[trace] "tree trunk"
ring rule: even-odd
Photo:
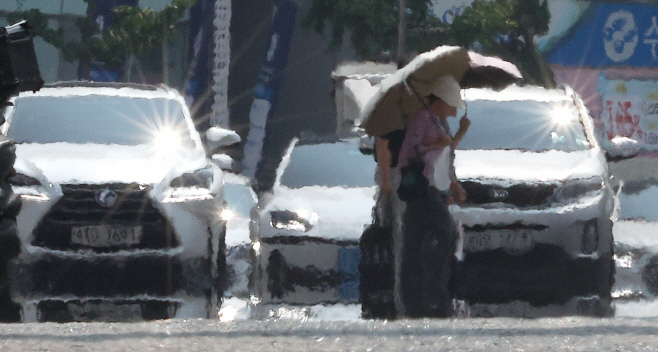
[[[89,51],[83,53],[80,57],[80,63],[79,61],[80,69],[79,78],[85,80],[89,80],[90,73],[90,69],[91,57]],[[87,0],[86,21],[93,22],[94,19],[92,18],[96,11],[96,0]],[[83,48],[89,48],[91,46],[89,44],[91,40],[91,33],[86,32],[86,29],[81,35],[81,41]],[[89,49],[82,49],[87,50]]]
[[[553,73],[538,52],[533,38],[534,36],[529,33],[525,32],[523,36],[525,43],[522,50],[524,53],[522,54],[527,64],[527,68],[529,72],[533,77],[534,83],[547,88],[553,88],[556,86]]]
[[[163,22],[163,32],[162,55],[162,66],[163,64],[162,82],[165,84],[169,84],[169,50],[168,44],[169,46],[169,41],[167,29],[167,24]]]
[[[399,0],[399,17],[398,30],[397,53],[397,60],[399,65],[403,63],[406,59],[406,21],[406,0]]]

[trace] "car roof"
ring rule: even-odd
[[[21,92],[18,97],[29,96],[71,96],[100,95],[123,96],[145,98],[165,98],[176,99],[180,98],[180,94],[174,89],[164,85],[159,86],[153,85],[130,83],[114,83],[102,82],[80,81],[62,81],[44,85],[38,92]]]

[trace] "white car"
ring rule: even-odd
[[[250,285],[249,280],[252,274],[253,260],[250,231],[251,225],[251,213],[257,205],[258,199],[250,184],[250,180],[245,176],[225,171],[224,198],[227,205],[222,215],[226,222],[227,229],[226,236],[227,285],[224,297],[232,297],[240,299],[250,299]]]
[[[464,206],[450,205],[450,211],[461,227],[452,285],[454,297],[465,302],[472,316],[508,315],[529,317],[566,314],[611,315],[611,289],[614,279],[612,220],[614,205],[614,197],[606,163],[606,152],[599,143],[593,120],[579,96],[567,86],[552,90],[530,86],[512,86],[500,91],[485,89],[466,89],[463,93],[471,125],[455,152],[455,173],[468,194]],[[621,158],[633,156],[624,152],[631,149],[620,145],[614,157]],[[459,128],[459,118],[448,118],[453,133]],[[363,308],[382,316],[375,306]],[[402,216],[397,209],[394,215],[398,223]],[[465,111],[459,109],[456,116],[461,116]],[[401,270],[400,275],[414,275]]]
[[[359,138],[342,139],[332,136],[323,139],[303,140],[295,145],[288,159],[284,158],[279,168],[283,171],[271,192],[261,195],[258,210],[255,216],[253,230],[254,248],[257,254],[257,267],[254,273],[254,296],[259,299],[261,304],[288,304],[309,305],[323,303],[357,303],[359,298],[359,278],[358,267],[360,259],[359,239],[364,229],[371,221],[376,189],[374,175],[376,164],[372,155],[363,155],[359,149]]]
[[[464,229],[464,261],[457,272],[456,296],[472,303],[505,303],[521,301],[537,306],[579,304],[580,314],[610,315],[611,289],[614,279],[612,220],[614,195],[610,185],[605,153],[596,136],[593,121],[579,96],[567,86],[557,89],[513,86],[500,92],[472,89],[464,91],[471,127],[456,149],[455,172],[467,192],[467,201],[463,207],[453,206],[451,210]],[[599,298],[581,303],[575,301],[589,297]],[[457,128],[458,119],[452,119],[453,128]]]
[[[655,234],[658,229],[658,215],[656,202],[658,198],[658,181],[656,177],[658,169],[658,164],[654,158],[644,156],[631,159],[609,162],[609,168],[617,187],[617,199],[613,232],[615,239],[615,251],[617,266],[617,272],[613,295],[616,299],[616,315],[622,315],[635,314],[633,308],[653,301],[658,294],[658,257],[656,253],[658,243]],[[654,316],[656,311],[652,309],[641,310],[647,316]]]
[[[23,307],[23,321],[57,321],[118,320],[205,317],[215,316],[225,285],[225,222],[221,216],[224,206],[223,171],[207,158],[204,146],[182,97],[174,89],[146,85],[79,82],[62,82],[45,86],[37,93],[21,93],[7,110],[3,132],[17,143],[16,176],[11,179],[14,192],[22,198],[23,205],[16,221],[23,249],[12,270],[12,298]],[[218,145],[234,142],[240,138],[232,131],[215,128],[209,136]]]

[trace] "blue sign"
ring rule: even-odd
[[[600,3],[593,6],[585,12],[570,34],[566,36],[545,56],[550,64],[558,64],[568,67],[580,67],[601,68],[617,66],[644,67],[658,67],[658,5],[635,3]]]
[[[345,301],[357,301],[360,295],[359,288],[360,278],[359,265],[362,255],[359,247],[351,248],[343,247],[339,248],[338,269],[339,275],[340,273],[341,283],[339,293],[340,299]]]

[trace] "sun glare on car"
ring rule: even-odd
[[[573,123],[575,118],[573,110],[569,106],[563,105],[557,105],[552,109],[551,113],[551,120],[559,126],[564,126]]]
[[[166,127],[162,128],[152,132],[152,145],[155,152],[164,156],[171,155],[175,155],[179,152],[182,147],[182,140],[180,135],[177,131],[172,128]]]

